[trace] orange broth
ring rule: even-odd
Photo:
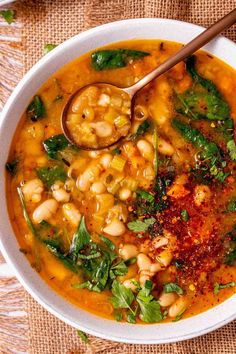
[[[181,95],[195,85],[193,79],[182,62],[150,84],[139,93],[135,103],[142,112],[132,123],[130,140],[124,139],[115,146],[98,152],[67,150],[56,160],[49,158],[43,144],[45,140],[62,133],[60,121],[61,112],[69,96],[81,87],[94,82],[106,82],[122,87],[130,86],[179,49],[181,44],[157,40],[133,40],[109,45],[105,49],[122,48],[148,52],[147,56],[140,58],[128,58],[124,67],[97,71],[91,65],[91,53],[87,53],[67,64],[49,78],[37,93],[45,108],[46,113],[42,119],[29,119],[27,111],[23,114],[12,142],[9,160],[18,159],[17,173],[13,176],[7,173],[6,186],[9,214],[21,250],[42,278],[62,297],[89,312],[110,319],[114,319],[114,313],[119,310],[125,322],[127,316],[126,309],[114,310],[110,299],[112,295],[109,283],[101,292],[73,288],[74,284],[87,280],[87,276],[80,270],[76,273],[67,268],[44,243],[35,237],[29,229],[23,215],[17,189],[21,184],[27,210],[35,228],[40,226],[40,211],[34,211],[47,200],[55,200],[47,207],[52,209],[49,216],[42,212],[47,221],[54,229],[48,229],[47,240],[57,236],[62,244],[63,254],[68,256],[73,236],[83,215],[93,242],[101,244],[100,234],[111,240],[115,245],[117,254],[122,255],[124,245],[135,244],[134,263],[129,266],[126,258],[127,273],[116,278],[122,284],[125,280],[132,279],[144,286],[147,279],[153,282],[152,295],[157,302],[165,284],[175,283],[183,290],[183,294],[178,294],[174,291],[175,300],[184,299],[182,310],[174,316],[169,316],[174,301],[168,306],[161,306],[161,310],[167,317],[164,321],[179,319],[184,311],[183,318],[195,315],[217,305],[234,294],[236,290],[234,284],[214,294],[214,286],[236,282],[235,264],[225,265],[225,258],[232,250],[233,237],[230,233],[235,222],[235,212],[227,210],[227,205],[236,195],[235,162],[229,158],[226,141],[218,129],[219,120],[195,119],[188,114],[176,112],[175,95]],[[223,152],[224,165],[219,168],[225,174],[223,183],[211,174],[209,180],[199,181],[193,173],[199,149],[184,138],[172,123],[174,117],[200,131],[209,141],[214,141]],[[201,51],[196,54],[196,69],[201,76],[214,82],[222,98],[229,105],[231,120],[236,121],[236,101],[234,95],[236,88],[236,72],[226,64],[205,52]],[[30,181],[40,179],[35,170],[58,165],[66,173],[48,187],[39,181],[36,187],[23,187]],[[146,200],[138,197],[139,190],[146,191],[155,199],[155,205],[161,202],[162,207],[155,211],[139,210],[141,206],[150,206]],[[151,219],[150,227],[144,231],[136,232],[128,223],[138,221],[144,222]],[[153,188],[157,178],[171,179],[163,194]],[[141,260],[135,261],[142,253],[158,270],[143,269]],[[135,137],[138,128],[147,118],[152,125],[142,134]],[[142,322],[137,313],[137,322]]]

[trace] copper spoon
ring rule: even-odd
[[[231,26],[236,22],[236,8],[228,14],[204,31],[174,54],[156,68],[146,75],[140,80],[132,86],[125,88],[119,88],[113,85],[104,83],[95,83],[86,86],[106,85],[112,87],[117,90],[120,90],[128,94],[131,101],[131,113],[130,120],[132,121],[134,101],[134,98],[138,92],[153,80],[158,77],[189,56],[209,42],[221,32]],[[64,108],[62,114],[61,118],[62,128],[65,135],[70,142],[76,145],[80,148],[88,150],[96,150],[105,148],[115,144],[122,138],[125,138],[123,136],[109,144],[100,146],[96,148],[90,146],[84,145],[82,146],[76,143],[72,137],[66,123],[67,119],[67,115],[69,107],[74,97],[78,95],[79,92],[85,88],[85,86],[71,95]]]

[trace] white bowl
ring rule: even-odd
[[[134,325],[103,319],[76,307],[68,302],[51,289],[30,266],[26,258],[18,249],[19,247],[9,220],[6,203],[5,184],[5,167],[12,138],[20,118],[32,96],[52,74],[66,63],[86,52],[109,43],[118,41],[138,38],[147,39],[153,38],[186,43],[201,32],[204,28],[194,25],[178,21],[163,19],[134,19],[130,20],[120,21],[100,26],[77,35],[63,43],[43,58],[25,75],[12,94],[2,112],[0,128],[1,151],[0,158],[0,195],[2,202],[0,210],[0,218],[1,222],[0,229],[1,240],[0,244],[3,255],[12,266],[18,279],[33,297],[37,301],[50,312],[68,324],[96,336],[120,342],[144,344],[167,343],[179,341],[192,338],[207,333],[224,325],[236,318],[236,294],[216,307],[193,317],[174,323],[146,325]],[[220,37],[207,45],[204,49],[220,58],[236,69],[236,45],[226,38]]]

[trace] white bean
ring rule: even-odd
[[[171,262],[173,257],[173,253],[169,250],[165,250],[163,251],[159,254],[158,255],[157,259],[159,263],[160,263],[164,266],[167,267]]]
[[[151,260],[147,255],[143,253],[139,253],[137,257],[137,264],[140,272],[144,270],[145,270],[149,271],[151,267],[152,262],[151,261]]]
[[[74,226],[78,226],[79,223],[81,218],[81,215],[79,211],[73,203],[67,203],[62,206],[63,213],[64,215],[67,220]]]
[[[101,194],[105,192],[106,190],[106,189],[105,185],[101,182],[94,182],[91,186],[90,190],[91,190],[92,193],[97,194]]]
[[[158,301],[160,304],[160,306],[165,307],[171,306],[176,300],[177,296],[174,292],[168,293],[166,293],[162,292],[158,300]]]
[[[139,282],[141,286],[144,286],[146,282],[147,281],[151,279],[151,275],[141,273],[139,278]]]
[[[33,213],[33,218],[34,222],[39,223],[44,220],[49,220],[52,216],[57,211],[58,205],[57,201],[54,199],[49,199],[45,201],[36,208]]]
[[[110,96],[106,94],[102,93],[99,97],[98,104],[100,106],[106,107],[107,106],[110,104]]]
[[[44,187],[42,182],[40,179],[36,178],[26,182],[22,187],[22,190],[26,201],[30,201],[36,203],[40,201],[41,199],[41,195],[44,189]]]
[[[120,200],[123,200],[124,201],[130,198],[131,196],[131,190],[127,188],[121,188],[119,191],[119,196]]]
[[[111,154],[107,153],[105,154],[103,154],[100,159],[100,163],[104,169],[107,169],[109,166],[113,158],[113,156]]]
[[[102,230],[109,235],[114,236],[121,236],[126,230],[124,223],[117,219],[114,219]]]
[[[147,141],[143,139],[142,139],[137,142],[137,147],[142,156],[149,161],[153,161],[154,155],[154,150],[152,144],[151,144]]]
[[[95,129],[96,133],[96,134],[99,138],[103,138],[108,137],[112,135],[113,129],[112,125],[110,123],[101,121],[102,122],[91,123],[91,126]]]
[[[174,149],[172,145],[165,140],[161,138],[158,138],[158,151],[162,154],[169,156],[172,156],[173,155],[175,150]]]
[[[122,259],[123,258],[125,261],[131,258],[136,257],[138,255],[138,251],[137,247],[133,244],[125,244],[124,246],[119,249],[119,253]]]
[[[179,315],[184,312],[187,307],[187,301],[185,297],[180,297],[176,300],[177,301],[173,303],[169,309],[169,316],[173,318]]]
[[[59,182],[60,183],[56,182],[51,188],[52,190],[52,194],[55,199],[59,202],[68,202],[70,198],[70,194],[67,192],[66,191],[63,187],[64,186],[63,183]]]
[[[70,198],[70,194],[66,192],[63,188],[59,188],[61,189],[55,190],[52,192],[54,198],[59,202],[68,202]]]

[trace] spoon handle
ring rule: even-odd
[[[202,47],[216,36],[225,29],[233,25],[236,21],[236,7],[235,9],[204,31],[199,35],[183,47],[176,53],[157,67],[157,68],[153,70],[143,78],[135,84],[125,89],[126,92],[132,96],[154,79],[170,69],[178,63],[186,58]]]

